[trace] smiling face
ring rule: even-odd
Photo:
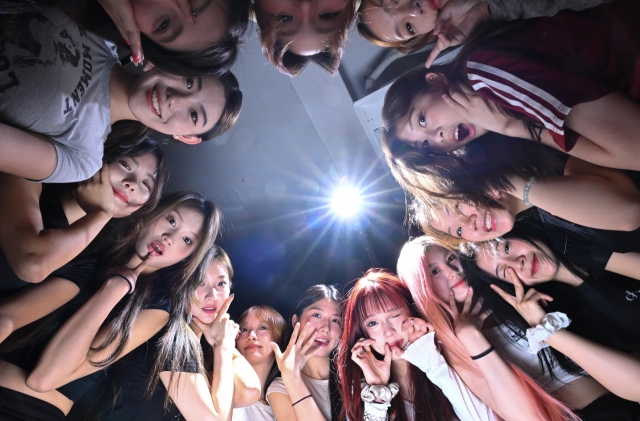
[[[368,312],[367,316],[364,321],[363,325],[363,329],[367,337],[374,339],[375,341],[372,345],[373,349],[380,354],[384,355],[385,351],[385,344],[388,344],[392,351],[395,348],[403,350],[409,341],[409,331],[402,332],[402,324],[411,317],[407,308],[393,306],[390,302],[375,311]]]
[[[426,92],[419,94],[414,97],[409,110],[408,121],[401,126],[397,128],[397,137],[402,141],[416,148],[428,149],[435,152],[442,153],[450,152],[459,148],[487,132],[487,130],[472,124],[461,116],[443,100],[442,95],[448,92],[443,85],[441,89],[436,87]],[[428,73],[426,77],[433,77],[434,73]]]
[[[157,159],[155,155],[151,154],[146,154],[135,157],[125,157],[117,159],[109,164],[109,180],[113,189],[115,205],[114,212],[114,218],[122,218],[130,215],[144,205],[149,199],[156,183]]]
[[[206,270],[206,275],[197,288],[196,293],[197,300],[192,301],[191,306],[191,314],[205,324],[209,324],[213,322],[219,309],[230,295],[230,281],[229,276],[223,264],[218,259],[213,259]]]
[[[394,1],[385,1],[383,7],[379,7],[374,5],[369,6],[365,6],[361,14],[361,20],[374,35],[379,39],[386,42],[399,42],[406,41],[416,36],[432,32],[435,27],[436,21],[441,7],[447,0],[396,0]]]
[[[268,362],[274,358],[274,352],[270,345],[273,340],[270,330],[269,325],[266,321],[260,319],[256,316],[255,311],[251,311],[240,325],[239,333],[236,342],[236,347],[240,353],[244,356],[251,365],[254,365]]]
[[[424,252],[424,261],[426,266],[427,272],[431,278],[434,292],[436,296],[446,303],[450,301],[449,295],[452,290],[456,302],[462,302],[466,297],[469,288],[467,283],[459,261],[459,256],[455,253],[442,247],[436,245],[432,245]]]
[[[491,240],[499,237],[511,231],[515,222],[515,213],[508,209],[479,209],[471,205],[457,201],[453,210],[442,208],[437,209],[439,216],[429,222],[436,229],[446,233],[454,237],[463,239],[469,241],[479,242]]]
[[[132,0],[131,4],[136,22],[142,32],[149,38],[166,49],[177,51],[197,51],[217,42],[224,36],[228,26],[224,0],[193,0],[189,2],[196,15],[195,23],[189,22],[179,8],[177,2],[173,0]]]
[[[348,0],[319,0],[311,1],[289,0],[257,0],[260,17],[259,22],[270,22],[278,27],[279,37],[285,45],[289,44],[288,50],[295,54],[305,56],[313,55],[323,51],[330,45],[334,44],[337,39],[340,29],[344,27],[344,21],[347,17],[347,10]]]
[[[161,133],[172,135],[177,139],[186,143],[199,142],[198,135],[208,131],[215,126],[221,115],[225,106],[224,88],[218,78],[186,78],[169,76],[156,69],[152,69],[137,79],[132,86],[129,92],[128,103],[131,111],[138,120],[145,125]]]
[[[155,257],[149,266],[158,269],[168,267],[186,258],[195,250],[200,239],[200,234],[204,221],[202,213],[192,208],[183,206],[167,212],[159,218],[145,226],[141,231],[136,242],[136,253],[142,259],[151,254]]]
[[[521,239],[507,239],[503,241],[495,241],[482,244],[477,262],[479,268],[492,275],[506,282],[512,283],[507,275],[507,269],[512,268],[522,283],[526,285],[531,286],[556,279],[559,268],[558,261],[549,256],[554,256],[550,249],[542,243],[536,243],[539,248]]]
[[[314,345],[320,347],[320,351],[315,356],[319,358],[328,358],[331,353],[336,347],[342,331],[342,322],[340,317],[339,306],[337,302],[327,298],[319,301],[305,308],[301,315],[299,320],[295,315],[293,318],[293,324],[300,322],[301,330],[307,323],[311,323],[307,334],[312,336],[313,332],[317,332]]]

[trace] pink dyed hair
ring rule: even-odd
[[[446,350],[449,365],[455,370],[466,370],[486,383],[479,369],[454,333],[452,312],[449,305],[435,295],[431,278],[428,273],[425,252],[430,246],[442,247],[433,237],[423,236],[414,239],[405,244],[400,254],[397,266],[397,271],[400,278],[410,291],[421,315],[433,325],[439,339]],[[546,421],[579,421],[580,419],[564,404],[550,395],[525,373],[512,364],[508,362],[524,386],[535,405],[541,418]]]

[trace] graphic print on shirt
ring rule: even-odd
[[[73,39],[65,27],[54,28],[55,36],[46,38],[47,44],[43,45],[33,33],[49,33],[54,25],[44,15],[37,13],[31,13],[26,15],[20,24],[12,25],[6,32],[0,47],[0,95],[12,88],[20,86],[20,79],[16,74],[16,70],[32,67],[70,66],[81,71],[78,82],[73,91],[66,96],[62,108],[62,113],[66,114],[73,110],[79,103],[92,79],[91,73],[93,68],[90,46]],[[7,42],[22,50],[24,54],[14,54],[10,57],[4,54]],[[81,38],[86,35],[86,31],[78,27]]]

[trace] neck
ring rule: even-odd
[[[199,342],[201,338],[203,333],[202,332],[197,325],[193,322],[190,323],[190,328],[192,329],[196,336],[198,340]]]
[[[311,378],[321,380],[326,380],[330,378],[330,362],[329,358],[312,357],[305,365],[302,370],[304,374]]]
[[[574,287],[579,287],[584,281],[580,278],[575,275],[570,271],[563,265],[559,263],[558,266],[558,270],[553,280],[568,284]]]
[[[77,189],[72,192],[65,193],[61,199],[61,204],[69,225],[73,224],[78,220],[86,215],[86,212],[81,208],[76,199]]]
[[[131,87],[138,77],[135,75],[126,71],[118,64],[115,63],[110,74],[109,84],[110,104],[110,123],[112,124],[121,120],[137,120],[137,119],[130,110],[128,101]]]
[[[508,209],[515,215],[530,208],[526,205],[522,199],[510,194],[506,196],[506,204]]]
[[[260,383],[262,387],[262,395],[261,399],[264,398],[266,381],[269,374],[271,370],[273,364],[277,364],[273,358],[268,361],[263,363],[252,364],[252,367],[260,379]]]

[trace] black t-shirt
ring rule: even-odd
[[[42,184],[42,191],[40,197],[39,204],[43,222],[44,229],[58,229],[68,227],[69,223],[63,209],[60,198],[61,194],[58,186],[50,184]],[[4,296],[33,284],[24,281],[17,276],[9,264],[4,253],[0,249],[0,297]],[[69,271],[67,267],[73,263],[69,263],[53,273],[66,278],[65,274]]]

